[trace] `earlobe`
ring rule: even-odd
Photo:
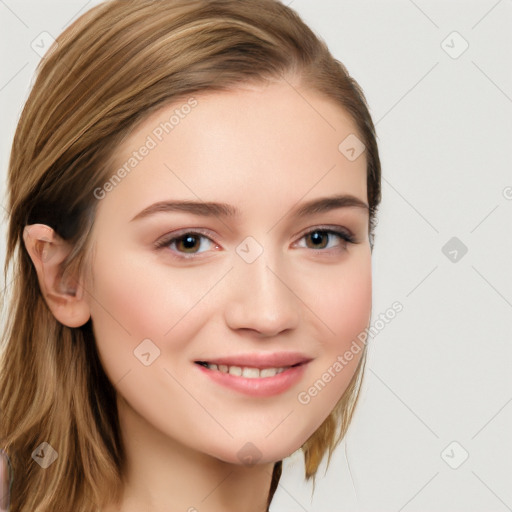
[[[51,227],[43,224],[33,224],[25,226],[23,237],[26,249],[34,265],[42,293],[48,306],[57,320],[68,327],[78,327],[86,323],[90,317],[89,306],[85,299],[82,282],[74,278],[63,280],[61,265],[73,247],[57,235]]]

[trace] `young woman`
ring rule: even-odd
[[[380,166],[374,127],[361,89],[323,44],[291,9],[274,0],[111,0],[91,9],[64,31],[42,61],[16,131],[8,174],[9,218],[5,274],[10,295],[0,371],[0,444],[12,465],[8,483],[11,512],[267,511],[279,481],[283,458],[302,448],[308,480],[347,432],[359,391],[367,349],[361,336],[371,317],[371,255],[375,215],[380,201]]]

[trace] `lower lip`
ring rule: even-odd
[[[284,392],[297,383],[303,376],[307,362],[298,366],[292,367],[272,377],[258,378],[247,378],[226,373],[216,370],[211,370],[201,365],[196,364],[195,366],[215,382],[231,389],[251,396],[266,397],[273,396]]]

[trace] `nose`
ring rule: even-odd
[[[300,300],[293,291],[290,277],[274,259],[265,258],[265,252],[255,261],[248,263],[240,259],[236,262],[235,267],[231,273],[231,287],[225,309],[225,320],[230,329],[251,331],[262,337],[271,337],[288,330],[293,330],[298,326],[300,319]]]

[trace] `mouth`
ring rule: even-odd
[[[196,360],[194,362],[200,373],[216,385],[231,389],[236,392],[255,397],[269,397],[281,394],[298,384],[306,372],[306,368],[313,359],[298,353],[275,352],[277,353],[259,353],[232,355],[226,357]]]
[[[213,371],[240,377],[251,379],[261,379],[273,377],[287,370],[304,364],[303,361],[289,366],[256,368],[258,367],[232,365],[211,363],[204,361],[195,361],[195,363]]]

